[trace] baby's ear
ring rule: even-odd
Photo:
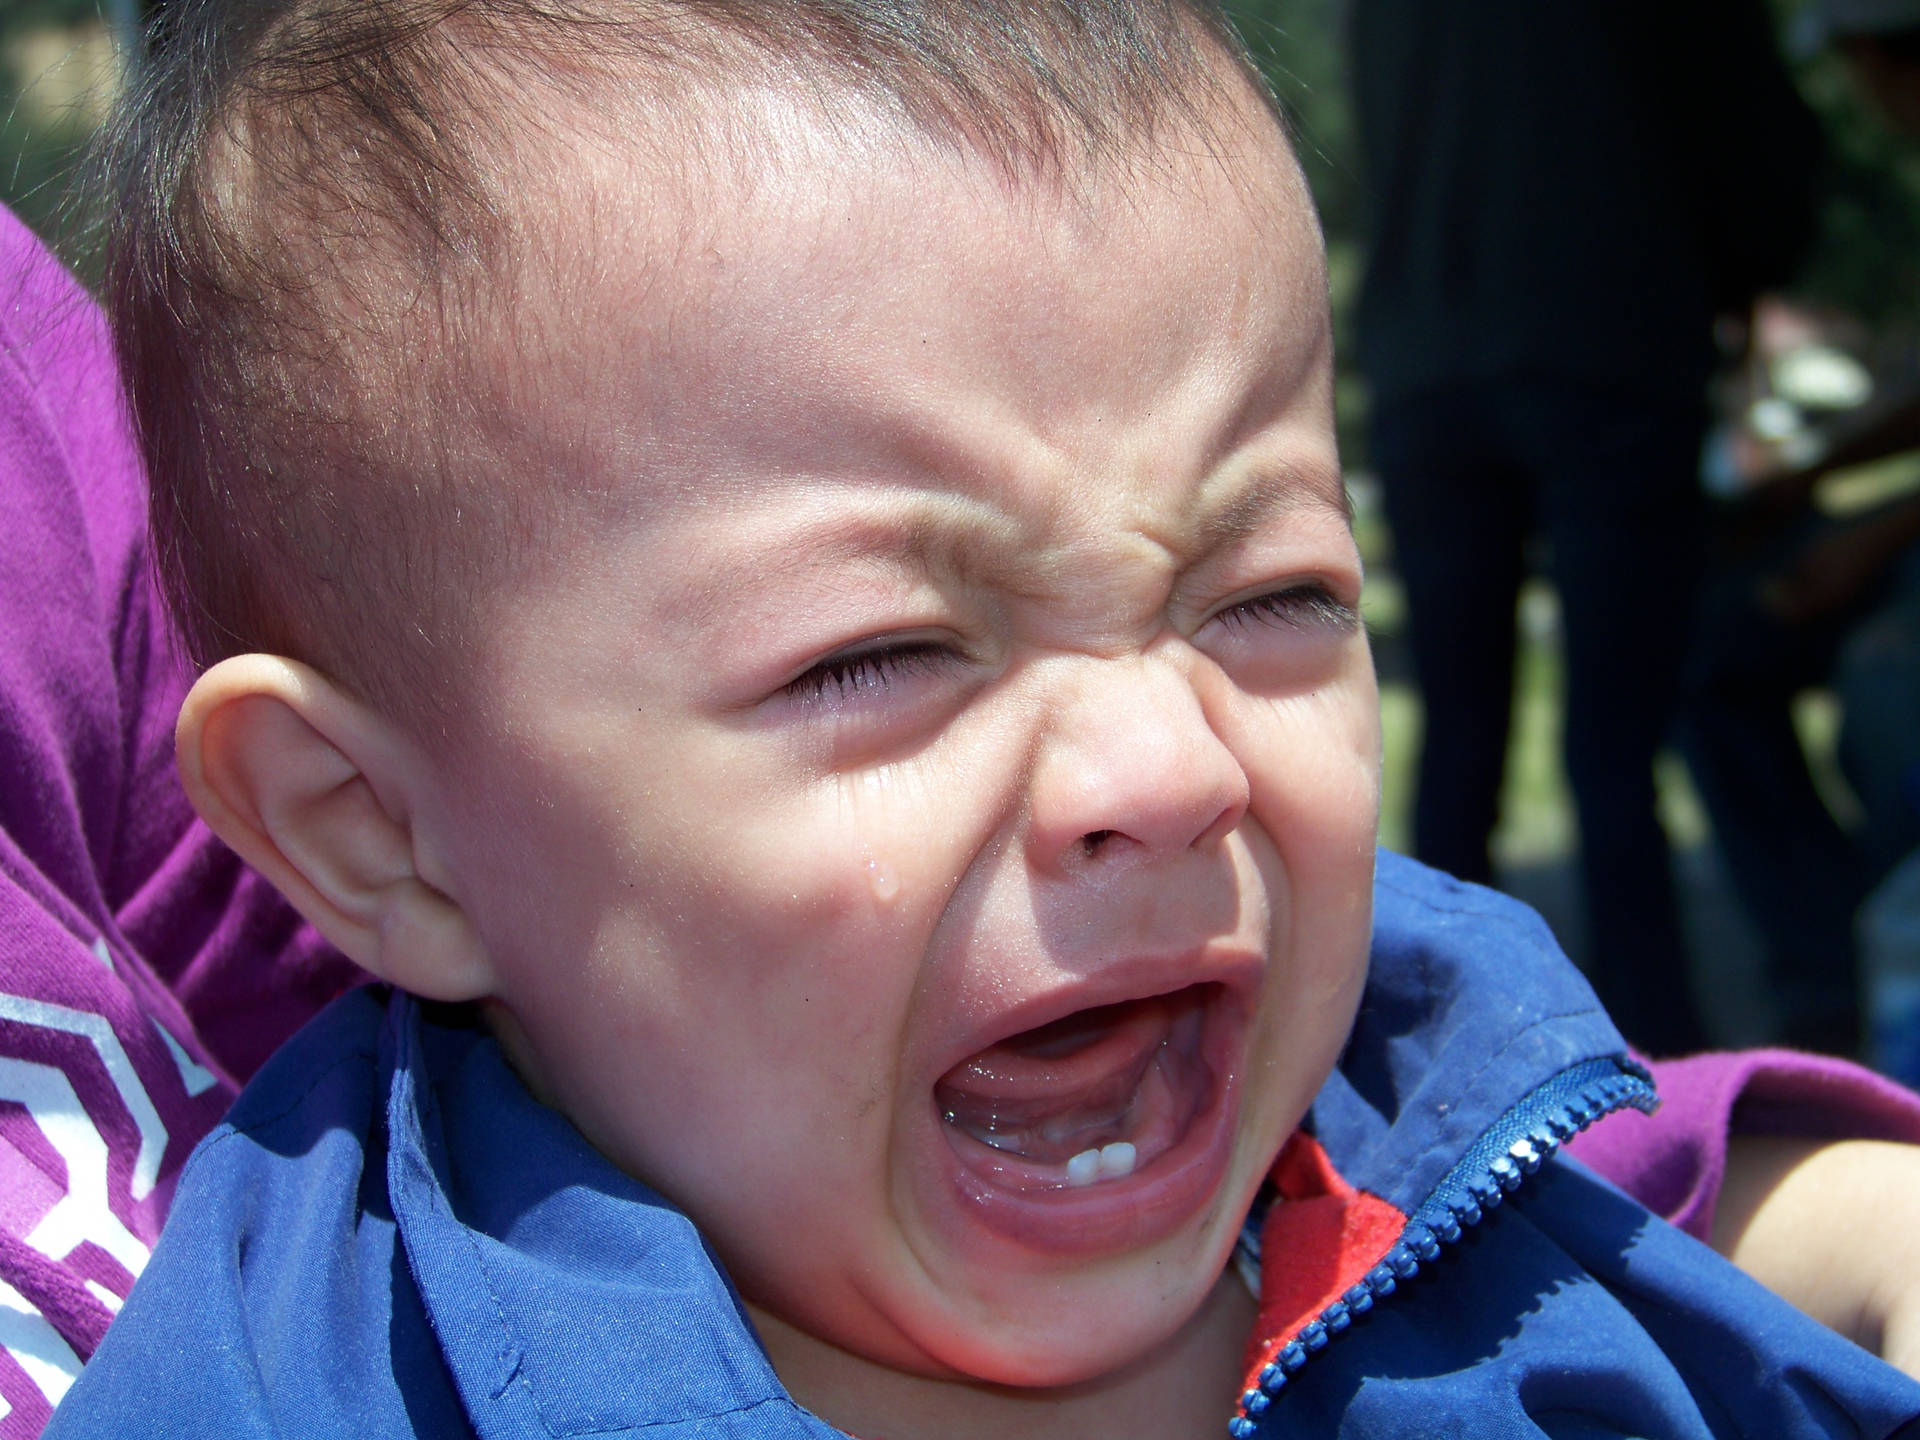
[[[428,775],[399,728],[307,667],[277,656],[247,655],[223,661],[201,676],[185,700],[175,733],[180,774],[192,803],[213,831],[278,888],[346,956],[385,980],[425,998],[454,1002],[491,994],[494,976],[484,949],[461,907],[421,875],[413,816]]]

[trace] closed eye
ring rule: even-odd
[[[1359,622],[1357,611],[1320,582],[1310,581],[1252,597],[1234,604],[1219,612],[1215,618],[1230,629],[1241,629],[1254,624],[1292,629],[1323,628],[1343,632],[1353,629]]]
[[[903,642],[828,657],[786,685],[783,692],[802,705],[839,705],[881,695],[903,680],[941,672],[958,658],[949,645],[929,639]]]

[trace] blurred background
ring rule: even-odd
[[[1920,5],[1905,0],[1696,0],[1690,29],[1650,5],[1560,6],[1623,18],[1604,36],[1530,30],[1541,7],[1498,0],[1235,0],[1232,6],[1290,116],[1324,221],[1339,355],[1338,420],[1369,571],[1365,608],[1380,666],[1386,739],[1383,844],[1427,855],[1442,846],[1416,818],[1427,711],[1419,680],[1448,676],[1467,642],[1409,602],[1408,577],[1428,562],[1395,543],[1389,501],[1412,536],[1431,442],[1419,440],[1421,405],[1447,423],[1470,410],[1484,434],[1531,457],[1461,462],[1476,476],[1499,471],[1513,513],[1511,587],[1491,595],[1514,644],[1487,673],[1511,677],[1488,711],[1459,722],[1481,750],[1495,750],[1485,816],[1468,823],[1464,858],[1431,854],[1528,899],[1602,981],[1632,1038],[1653,1049],[1779,1041],[1861,1052],[1920,1081],[1920,771],[1905,740],[1920,736],[1920,686],[1898,652],[1915,643],[1902,598],[1920,585]],[[72,185],[90,136],[133,53],[143,0],[0,0],[0,195],[87,276],[93,268],[85,198]],[[1682,418],[1669,425],[1691,473],[1671,486],[1699,499],[1654,522],[1685,552],[1669,569],[1595,560],[1613,568],[1582,596],[1574,590],[1570,537],[1628,521],[1567,511],[1555,458],[1593,455],[1599,421],[1616,420],[1641,402]],[[1569,760],[1636,726],[1656,728],[1651,803],[1671,849],[1680,952],[1582,857]],[[1766,237],[1739,280],[1714,286],[1697,375],[1611,324],[1634,307],[1607,289],[1665,284],[1641,261],[1685,240],[1714,257]],[[1547,364],[1566,383],[1532,391],[1538,369],[1523,346],[1444,375],[1392,346],[1473,352],[1465,326],[1505,323],[1488,307],[1521,306],[1570,355],[1607,351],[1613,368]],[[1363,295],[1473,288],[1491,322],[1433,309],[1425,339],[1388,319],[1361,336]],[[1623,637],[1624,659],[1582,661],[1570,746],[1568,632],[1634,624],[1667,631],[1671,645]],[[1658,851],[1593,817],[1607,796],[1634,786],[1594,770],[1583,793],[1588,843]],[[1553,246],[1589,248],[1561,270],[1593,276],[1585,309],[1553,314],[1526,286],[1567,289]],[[1447,259],[1450,241],[1516,257],[1491,283]],[[1668,193],[1609,199],[1620,175],[1672,172]],[[1603,697],[1627,688],[1651,696],[1643,715]],[[1547,192],[1595,196],[1593,216]],[[1683,413],[1697,390],[1710,402],[1695,426]],[[1791,96],[1762,93],[1776,67]]]

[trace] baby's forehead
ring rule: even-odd
[[[854,147],[836,153],[811,142],[783,174],[750,192],[696,181],[669,212],[654,187],[622,180],[617,195],[577,209],[549,245],[574,247],[574,273],[516,319],[519,339],[498,349],[496,411],[519,436],[541,440],[540,465],[577,459],[592,476],[644,480],[631,489],[650,507],[725,505],[765,476],[798,476],[824,464],[872,483],[946,470],[1045,472],[1021,446],[1072,449],[1088,426],[1129,424],[1167,402],[1164,357],[1192,356],[1180,395],[1248,383],[1220,345],[1248,323],[1272,323],[1295,363],[1260,384],[1289,391],[1320,356],[1327,315],[1323,263],[1304,191],[1277,141],[1258,181],[1204,158],[1100,193],[1021,192],[964,157],[930,156],[881,168]],[[1001,408],[1010,391],[1028,408],[1018,425]],[[951,363],[956,352],[981,356],[978,365]]]
[[[644,270],[658,297],[734,282],[744,246],[759,264],[839,263],[851,284],[865,263],[889,254],[888,238],[910,230],[944,237],[948,226],[1018,215],[1064,244],[1172,191],[1229,197],[1283,232],[1314,223],[1313,204],[1285,133],[1260,92],[1221,55],[1210,93],[1120,142],[1086,138],[1054,138],[1043,152],[1011,155],[982,147],[968,136],[929,130],[871,93],[777,86],[752,73],[712,80],[684,92],[643,87],[584,98],[551,116],[537,145],[505,136],[503,216],[514,229],[514,268],[533,266],[561,284],[604,284]]]
[[[777,410],[782,434],[802,445],[826,430],[864,431],[885,450],[884,383],[918,369],[938,334],[1010,324],[1029,333],[1065,322],[1088,325],[1076,366],[1112,369],[1122,404],[1126,370],[1105,339],[1154,313],[1174,340],[1205,324],[1237,324],[1255,292],[1285,284],[1300,328],[1325,325],[1324,271],[1312,201],[1285,139],[1249,91],[1215,125],[1232,145],[1164,142],[1125,159],[1092,160],[1071,174],[1013,175],[975,154],[905,132],[882,141],[873,131],[764,88],[742,95],[726,123],[753,129],[755,146],[692,146],[675,157],[627,153],[602,133],[527,188],[519,278],[495,335],[479,337],[504,385],[564,376],[546,399],[565,415],[557,441],[599,429],[633,445],[686,439],[676,408],[689,391],[732,386],[739,429],[755,429]],[[888,372],[868,377],[823,363],[850,330],[870,341],[868,359]],[[1172,305],[1160,265],[1203,283],[1211,303],[1199,313]],[[1114,291],[1114,270],[1095,271],[1128,245],[1139,255]]]
[[[1309,509],[1344,529],[1343,498],[1327,425],[1328,342],[1323,263],[1298,177],[1276,141],[1264,175],[1205,159],[1082,193],[1021,191],[964,157],[932,155],[883,166],[831,137],[802,141],[788,178],[751,191],[694,188],[689,208],[725,192],[732,203],[692,220],[648,215],[644,188],[623,222],[588,231],[578,243],[604,247],[587,286],[545,316],[547,344],[565,335],[560,365],[542,366],[515,428],[545,440],[543,463],[574,467],[571,483],[589,498],[583,545],[628,526],[672,534],[671,558],[701,552],[673,593],[723,606],[748,574],[760,594],[770,574],[985,576],[1005,592],[1040,589],[1087,558],[1074,548],[1096,531],[1148,546],[1178,564],[1261,528],[1280,510]],[[597,220],[624,213],[612,202],[593,208]]]

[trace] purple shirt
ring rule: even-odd
[[[1569,1152],[1698,1239],[1708,1240],[1723,1179],[1729,1134],[1894,1140],[1920,1144],[1920,1095],[1858,1066],[1832,1058],[1784,1050],[1753,1050],[1650,1063],[1663,1104],[1653,1118],[1631,1112],[1605,1117],[1568,1146]]]
[[[189,674],[174,651],[147,573],[143,490],[100,317],[90,300],[17,220],[0,209],[0,1100],[0,1438],[35,1436],[146,1261],[182,1162],[264,1056],[352,976],[351,969],[195,820],[173,773],[171,728]]]

